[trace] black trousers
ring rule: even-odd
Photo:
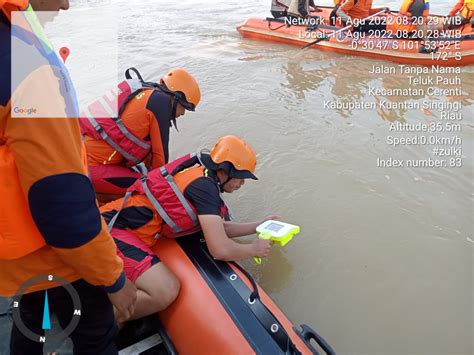
[[[118,332],[112,306],[105,291],[82,280],[71,283],[81,298],[81,316],[79,324],[70,336],[74,345],[74,354],[114,355],[118,353],[114,342]],[[45,291],[40,291],[24,295],[21,299],[20,307],[21,317],[27,328],[39,335],[43,335],[42,324]],[[71,298],[65,289],[61,287],[48,289],[48,301],[51,313],[55,313],[63,329],[68,325],[73,315],[73,306]],[[13,323],[10,347],[11,355],[43,355],[43,344],[31,340],[23,335]]]

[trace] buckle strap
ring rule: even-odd
[[[195,226],[198,224],[198,220],[197,216],[194,212],[186,199],[177,186],[172,176],[168,174],[164,176],[169,185],[184,208],[187,214],[193,222],[193,226]]]
[[[100,125],[94,117],[93,117],[88,109],[85,110],[86,117],[91,124],[101,137],[106,142],[126,159],[133,162],[134,163],[139,165],[140,161],[130,154],[121,148],[105,131]]]
[[[178,233],[183,231],[183,229],[176,225],[176,224],[169,216],[161,205],[156,199],[153,195],[148,187],[147,182],[147,177],[143,175],[140,179],[143,189],[147,197],[157,212],[162,218],[165,223],[171,228],[174,233]]]
[[[109,222],[107,226],[107,230],[110,232],[112,229],[120,213],[125,206],[126,203],[129,197],[131,196],[132,192],[127,192],[124,197],[123,200],[122,204],[119,210],[113,217]]]

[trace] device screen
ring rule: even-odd
[[[276,223],[270,223],[266,228],[266,229],[271,231],[278,232],[283,226],[283,225]]]

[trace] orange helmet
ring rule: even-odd
[[[165,85],[168,90],[173,93],[181,96],[179,99],[180,102],[187,110],[194,111],[200,100],[201,96],[199,86],[196,81],[190,73],[184,69],[180,68],[176,68],[171,70],[165,75],[161,78],[161,83]]]
[[[202,157],[205,166],[213,170],[224,169],[229,176],[235,178],[251,178],[257,180],[257,178],[254,174],[256,167],[256,156],[251,147],[247,143],[237,136],[230,135],[220,138],[211,150],[210,155]]]

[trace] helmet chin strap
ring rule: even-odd
[[[175,95],[173,95],[172,108],[172,113],[171,122],[173,126],[174,124],[175,130],[179,132],[178,128],[177,127],[176,118],[176,114],[178,103],[179,103],[178,100]]]
[[[179,133],[179,131],[177,127],[176,117],[176,113],[179,102],[179,100],[175,93],[169,90],[165,85],[160,83],[161,84],[155,84],[154,86],[159,89],[163,92],[167,94],[172,96],[172,100],[171,125],[175,127],[175,128]]]
[[[222,194],[224,191],[224,186],[233,178],[229,176],[224,183],[220,183],[220,179],[219,181],[219,185],[220,191]]]

